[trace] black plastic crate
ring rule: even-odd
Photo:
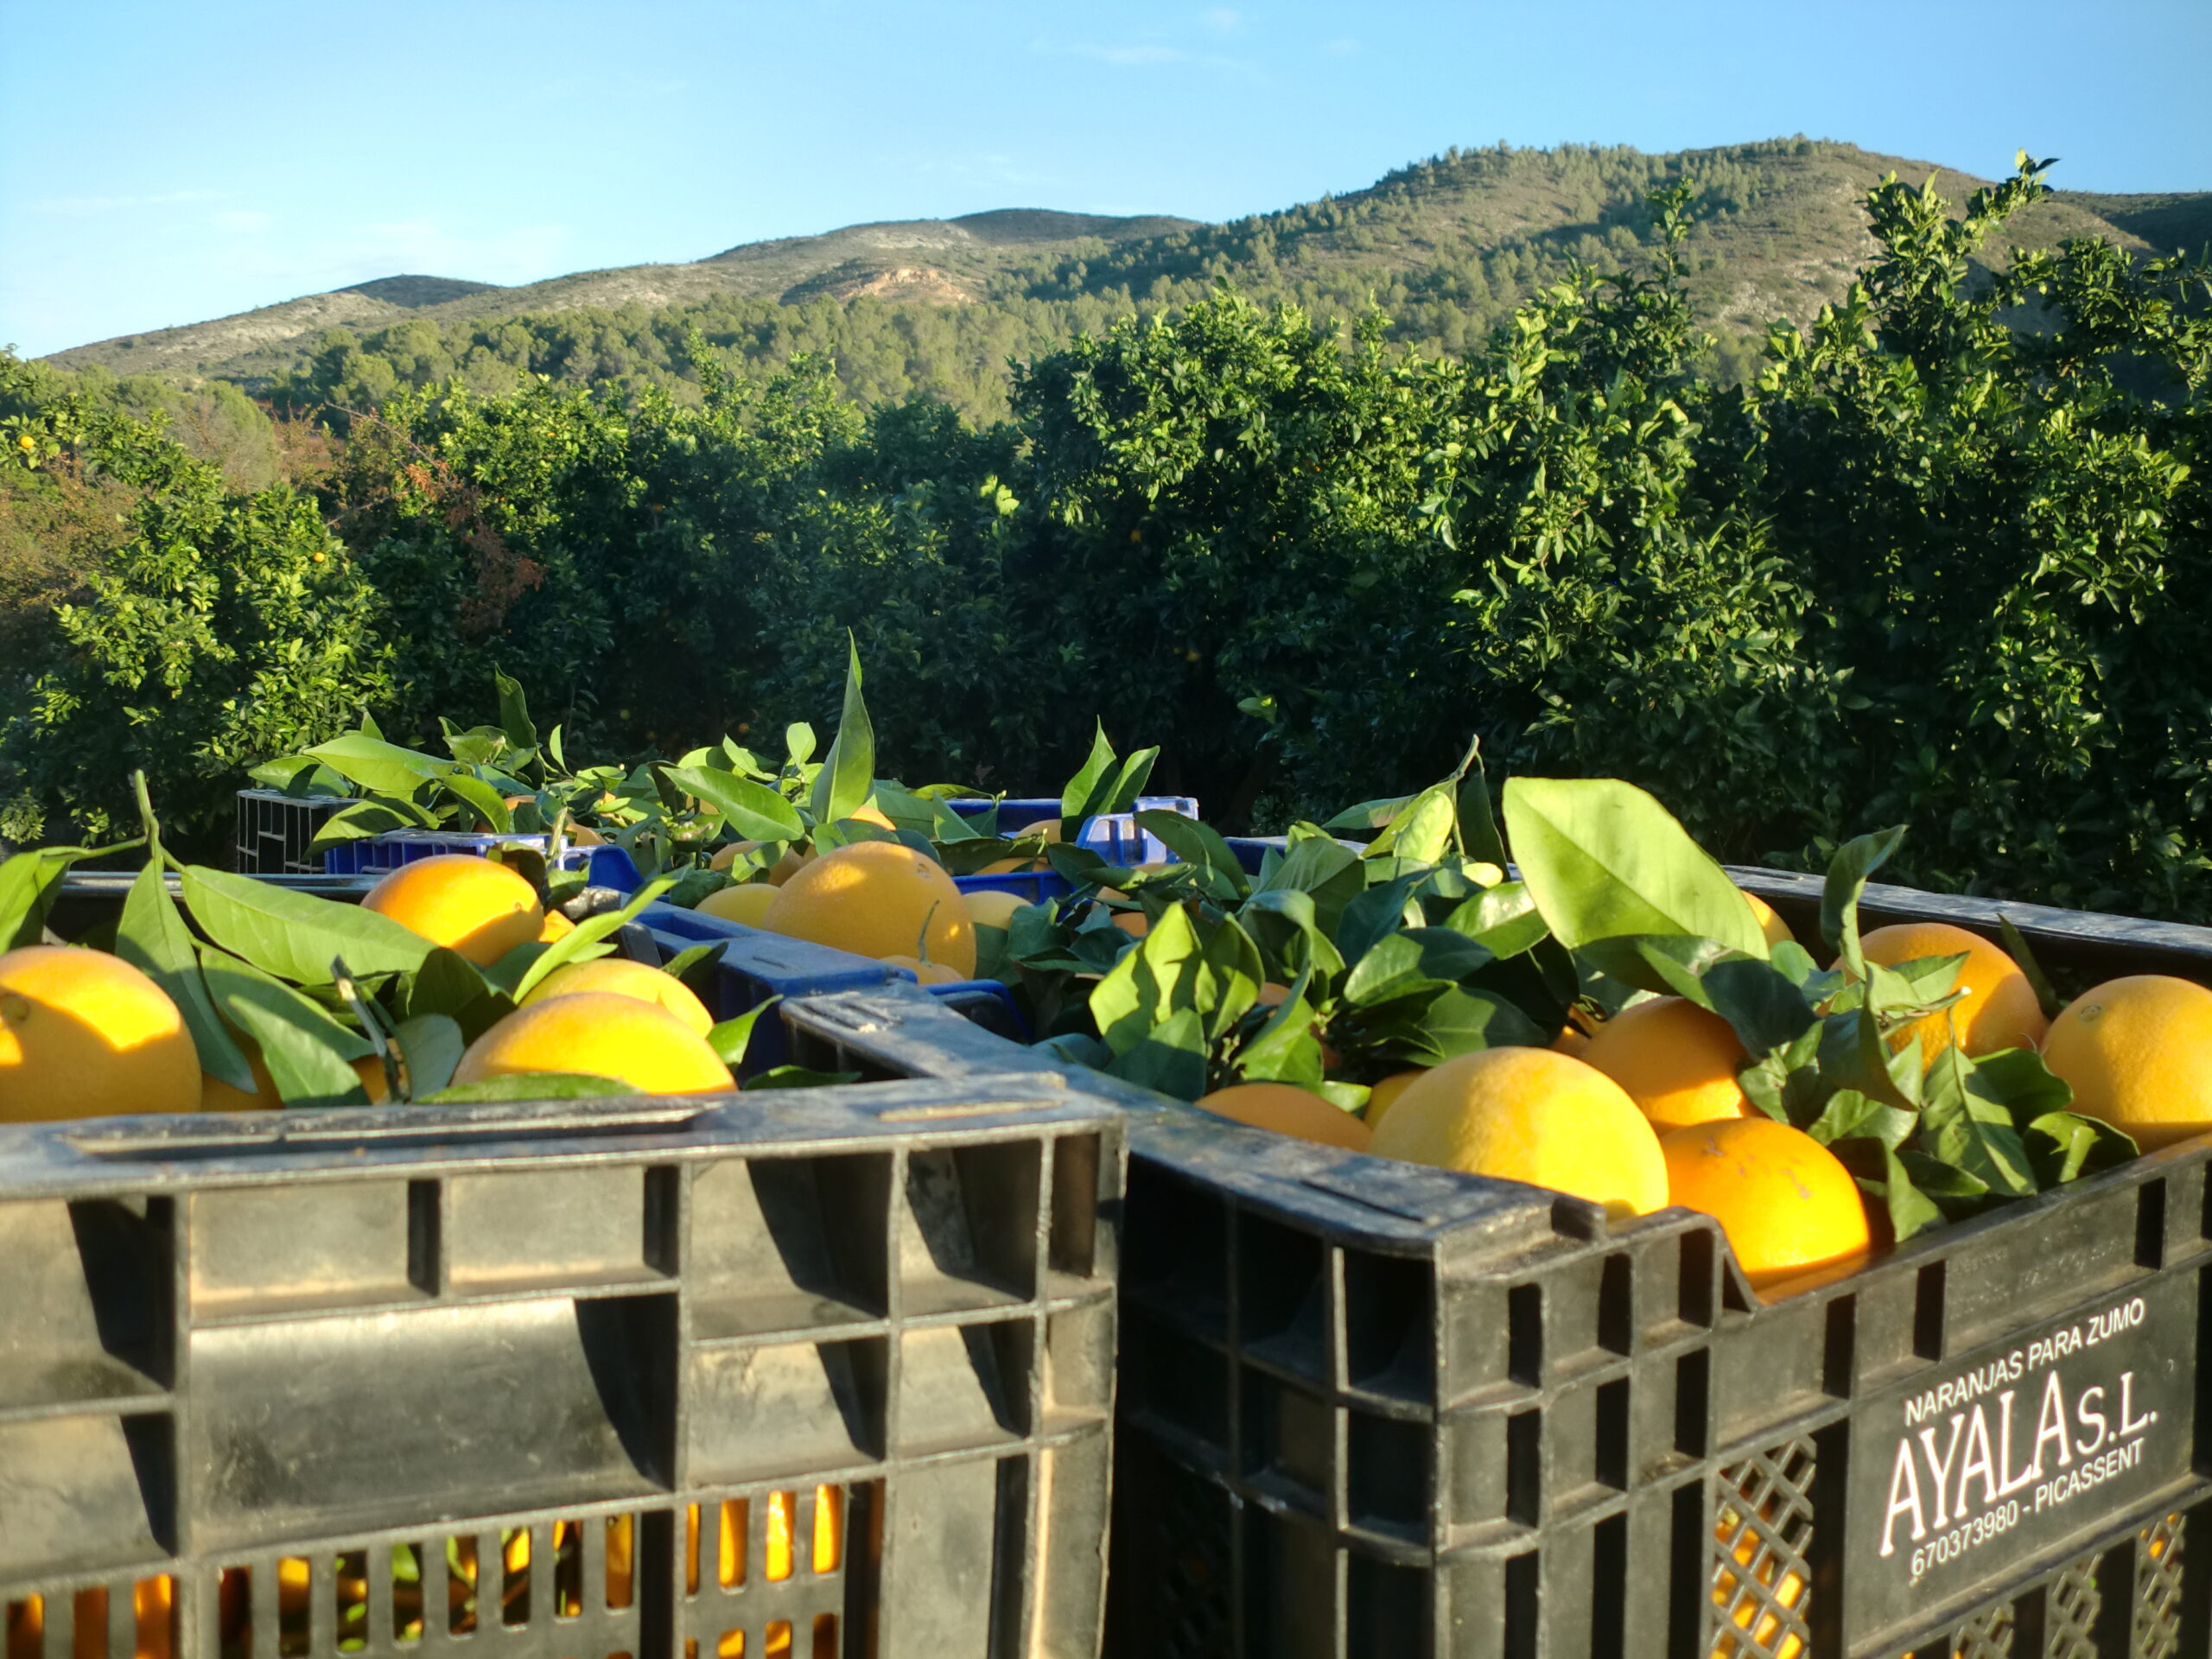
[[[308,850],[326,822],[354,801],[328,797],[301,798],[270,790],[237,791],[234,868],[238,873],[268,875],[323,874],[324,854]]]
[[[734,1659],[734,1656],[1096,1654],[1102,1612],[1122,1127],[1109,1104],[1035,1073],[714,1098],[101,1121],[0,1128],[0,1599],[8,1659],[253,1659],[460,1651],[472,1639],[543,1659]]]
[[[2201,1408],[2212,1338],[2212,1148],[2199,1141],[1915,1241],[1869,1268],[1768,1306],[1739,1277],[1715,1224],[1682,1210],[1612,1225],[1597,1207],[1533,1189],[1366,1158],[1209,1120],[1100,1078],[1093,1086],[1155,1103],[1131,1125],[1108,1651],[1114,1655],[1727,1659],[2205,1655],[2212,1636],[2212,1412]],[[958,1077],[1021,1063],[985,1033],[917,1026],[896,1003],[855,995],[805,1007],[791,1022],[798,1051]],[[2046,912],[2023,930],[2101,950],[2109,920]],[[2186,961],[2195,930],[2172,931],[2158,966]],[[1914,904],[1895,890],[1870,896],[1869,915]],[[2122,954],[2096,963],[2113,974],[2142,963]]]

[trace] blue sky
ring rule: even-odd
[[[2212,123],[2204,117],[2202,70],[2212,59],[2212,0],[1736,4],[1730,0],[1420,3],[1058,4],[630,0],[624,5],[468,0],[337,6],[324,0],[0,0],[0,340],[31,353],[222,315],[400,271],[514,283],[594,267],[700,257],[741,242],[864,222],[1019,206],[1224,219],[1362,187],[1394,166],[1459,144],[1611,142],[1660,150],[1802,132],[1993,175],[2023,147],[2063,158],[2055,182],[2094,190],[2212,189]]]

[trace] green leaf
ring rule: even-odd
[[[400,747],[360,733],[346,733],[304,752],[302,756],[328,767],[355,784],[380,794],[410,797],[422,784],[450,771],[450,763],[428,754]]]
[[[742,838],[762,842],[797,842],[804,836],[806,828],[797,809],[774,789],[731,772],[704,768],[664,766],[660,770],[677,788],[717,810]]]
[[[1853,1139],[1872,1139],[1891,1150],[1900,1148],[1917,1128],[1917,1116],[1871,1098],[1857,1090],[1844,1090],[1835,1092],[1817,1120],[1807,1126],[1806,1132],[1825,1147]]]
[[[528,711],[526,696],[521,683],[494,667],[494,675],[499,700],[500,725],[510,743],[518,751],[535,750],[538,742],[537,734]]]
[[[458,768],[447,772],[437,780],[440,786],[458,798],[490,833],[505,835],[513,832],[513,816],[499,790]]]
[[[2036,1117],[2024,1125],[2024,1140],[2040,1187],[2046,1190],[2088,1174],[2118,1166],[2140,1154],[2136,1141],[2110,1124],[2069,1111],[2056,1111]]]
[[[1944,1212],[1916,1187],[1898,1151],[1885,1147],[1883,1152],[1886,1173],[1877,1194],[1884,1198],[1896,1241],[1901,1244],[1927,1229],[1944,1224]]]
[[[1489,951],[1475,941],[1449,929],[1414,928],[1394,934],[1374,946],[1351,968],[1344,987],[1344,1001],[1357,1007],[1380,1005],[1417,992],[1440,989],[1465,980],[1494,960]]]
[[[1457,798],[1458,818],[1467,855],[1504,870],[1510,863],[1506,847],[1494,818],[1478,741],[1471,743]]]
[[[741,1086],[744,1091],[835,1086],[860,1081],[861,1074],[852,1071],[824,1071],[794,1065],[785,1065],[771,1068],[747,1079]]]
[[[1550,937],[1548,927],[1524,882],[1508,882],[1462,902],[1442,924],[1474,939],[1501,959],[1519,956]]]
[[[393,1033],[407,1068],[410,1099],[416,1099],[446,1088],[467,1046],[459,1022],[442,1014],[425,1014],[401,1021]]]
[[[1259,947],[1234,916],[1224,918],[1205,938],[1202,955],[1211,984],[1211,1006],[1205,1012],[1205,1034],[1209,1045],[1221,1040],[1255,1003],[1267,975]]]
[[[1154,810],[1135,813],[1136,825],[1151,834],[1186,864],[1228,877],[1231,898],[1241,898],[1249,886],[1242,866],[1222,836],[1211,826],[1173,812]]]
[[[199,950],[200,967],[211,996],[226,1018],[253,1039],[282,1102],[289,1107],[321,1107],[367,1103],[367,1092],[349,1062],[374,1052],[367,1039],[337,1020],[320,1005],[245,962],[204,944]]]
[[[1423,863],[1436,862],[1452,846],[1458,826],[1456,796],[1451,785],[1438,785],[1421,791],[1408,803],[1366,849],[1367,857],[1391,855]]]
[[[1926,1070],[1921,1113],[1920,1147],[1927,1154],[1967,1174],[1991,1192],[2014,1198],[2037,1191],[2030,1162],[2010,1110],[1970,1086],[1975,1064],[1954,1045],[1942,1049]]]
[[[1344,971],[1344,960],[1322,925],[1315,898],[1306,892],[1288,888],[1255,891],[1237,912],[1240,920],[1261,946],[1264,958],[1294,975],[1309,972],[1325,982]],[[1357,874],[1357,862],[1345,868],[1350,874]]]
[[[810,762],[817,747],[817,737],[810,723],[794,722],[787,726],[785,734],[787,765],[792,767],[803,767]]]
[[[2000,913],[1998,920],[2003,947],[2020,968],[2036,994],[2046,1020],[2056,1019],[2065,1007],[2064,1001],[2058,995],[2023,934],[2009,916]]]
[[[660,877],[642,887],[620,910],[589,917],[544,948],[530,963],[511,989],[518,1003],[556,969],[571,962],[590,959],[601,952],[593,949],[632,921],[676,885],[677,877]]]
[[[1857,909],[1870,876],[1891,857],[1906,832],[1903,825],[1859,837],[1840,847],[1831,860],[1823,893],[1821,917],[1822,938],[1841,956],[1846,970],[1854,977],[1864,979],[1866,968],[1860,944]]]
[[[447,1089],[418,1099],[416,1104],[470,1103],[586,1098],[594,1099],[628,1097],[638,1092],[627,1084],[615,1079],[577,1073],[537,1073],[507,1076]]]
[[[1198,1007],[1197,980],[1205,960],[1186,910],[1176,906],[1165,912],[1135,949],[1127,951],[1092,991],[1088,1002],[1101,1036],[1117,1056],[1133,1049],[1174,1012]]]
[[[1412,872],[1368,887],[1350,899],[1343,908],[1335,932],[1335,942],[1344,960],[1355,968],[1374,946],[1407,926],[1421,926],[1422,912],[1412,893],[1423,877]]]
[[[194,919],[214,943],[280,978],[301,984],[327,985],[332,982],[332,960],[342,955],[354,973],[369,977],[416,969],[433,948],[431,942],[376,912],[200,866],[185,866],[181,872],[182,895]]]
[[[1062,823],[1078,823],[1089,814],[1089,804],[1101,794],[1116,766],[1116,754],[1100,721],[1096,721],[1093,746],[1082,767],[1065,785],[1061,799]]]
[[[1400,814],[1414,798],[1408,796],[1399,796],[1360,803],[1338,813],[1319,826],[1325,831],[1345,830],[1380,830]]]
[[[779,996],[772,996],[741,1015],[718,1022],[707,1033],[709,1042],[721,1059],[735,1073],[741,1069],[755,1027],[760,1017],[783,1000]]]
[[[1554,1034],[1540,1028],[1516,1006],[1491,993],[1454,986],[1440,992],[1424,1006],[1390,1005],[1367,1029],[1367,1035],[1381,1052],[1415,1065],[1433,1065],[1463,1053],[1499,1046],[1546,1046]]]
[[[1727,876],[1656,799],[1637,787],[1614,780],[1515,779],[1504,787],[1505,816],[1519,868],[1554,936],[1573,950],[1600,938],[1626,934],[1685,934],[1719,941],[1749,956],[1764,958],[1769,946],[1749,905]]]
[[[438,822],[435,816],[413,802],[397,798],[381,798],[352,805],[324,819],[308,849],[312,852],[397,830],[434,828]]]
[[[1143,1035],[1141,1039],[1116,1052],[1106,1068],[1108,1074],[1190,1103],[1205,1093],[1207,1072],[1206,1041],[1199,1011],[1186,1007],[1175,1011]]]
[[[1320,1084],[1324,1076],[1320,1042],[1315,1030],[1317,1014],[1309,996],[1313,976],[1302,972],[1289,988],[1289,994],[1237,1051],[1234,1064],[1236,1076],[1244,1080],[1286,1082],[1310,1088]]]
[[[861,693],[862,673],[855,644],[849,632],[849,667],[839,729],[812,791],[811,806],[815,822],[822,824],[850,818],[869,800],[874,786],[875,753],[872,725]]]
[[[94,854],[95,849],[78,848],[45,848],[18,853],[0,864],[0,951],[40,944],[62,879],[72,863]]]
[[[151,977],[178,1007],[194,1041],[201,1071],[244,1092],[256,1092],[250,1060],[237,1046],[218,1014],[204,979],[194,938],[168,891],[164,871],[158,861],[150,860],[136,878],[124,904],[115,945],[116,955]]]

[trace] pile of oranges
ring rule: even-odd
[[[1882,1227],[1844,1163],[1808,1134],[1768,1116],[1745,1095],[1738,1074],[1751,1058],[1726,1020],[1681,998],[1661,996],[1636,1002],[1591,1030],[1571,1025],[1552,1048],[1496,1047],[1386,1078],[1373,1087],[1363,1118],[1353,1118],[1312,1092],[1282,1083],[1239,1084],[1204,1097],[1198,1105],[1225,1117],[1337,1147],[1560,1190],[1629,1217],[1679,1205],[1716,1217],[1752,1284],[1763,1288],[1865,1260]],[[1918,922],[1875,929],[1861,940],[1867,959],[1885,966],[1961,955],[1957,1001],[1891,1038],[1899,1049],[1916,1039],[1923,1064],[1953,1044],[1970,1058],[2015,1048],[2038,1049],[2051,1071],[2074,1089],[2073,1110],[2120,1128],[2147,1151],[2212,1128],[2212,990],[2175,978],[2147,975],[2114,980],[2087,992],[2047,1024],[2029,977],[2005,951],[1955,925]],[[1753,899],[1771,943],[1789,937],[1780,919]]]

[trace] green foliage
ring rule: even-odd
[[[711,331],[670,325],[665,383],[543,379],[526,352],[507,391],[472,386],[468,361],[417,333],[410,378],[352,418],[340,463],[315,486],[334,542],[301,495],[238,493],[149,426],[13,368],[10,477],[27,501],[83,454],[79,482],[124,492],[132,524],[75,603],[41,623],[44,688],[14,691],[0,792],[60,827],[142,760],[189,820],[215,808],[217,773],[327,738],[364,702],[402,745],[503,720],[494,671],[505,669],[641,825],[662,798],[650,762],[836,716],[853,650],[866,664],[875,748],[908,772],[1023,794],[1081,768],[1099,715],[1115,742],[1159,745],[1155,788],[1202,796],[1217,823],[1267,829],[1351,798],[1401,803],[1448,770],[1471,728],[1501,772],[1625,777],[1653,791],[1719,857],[1821,864],[1837,844],[1886,823],[1912,825],[1905,880],[2196,918],[2212,916],[2212,849],[2203,835],[2212,652],[2196,594],[2212,548],[2205,457],[2212,336],[2204,270],[2083,240],[1998,257],[1995,237],[2045,195],[2033,164],[1952,213],[1934,191],[1884,181],[1866,200],[1878,251],[1847,296],[1803,326],[1777,324],[1749,384],[1715,381],[1694,302],[1707,241],[1771,200],[1776,171],[1832,164],[1819,145],[1728,157],[1695,189],[1627,153],[1472,153],[1283,223],[1201,229],[1092,250],[1080,275],[1044,259],[1020,282],[1087,304],[1164,281],[1179,301],[1099,311],[1103,326],[1019,368],[1006,423],[978,429],[940,400],[856,402],[847,363],[731,350]],[[1458,359],[1406,349],[1377,312],[1346,328],[1217,285],[1237,260],[1316,261],[1352,232],[1414,237],[1441,192],[1483,184],[1586,194],[1635,243],[1610,276],[1564,259],[1486,287],[1514,308]]]

